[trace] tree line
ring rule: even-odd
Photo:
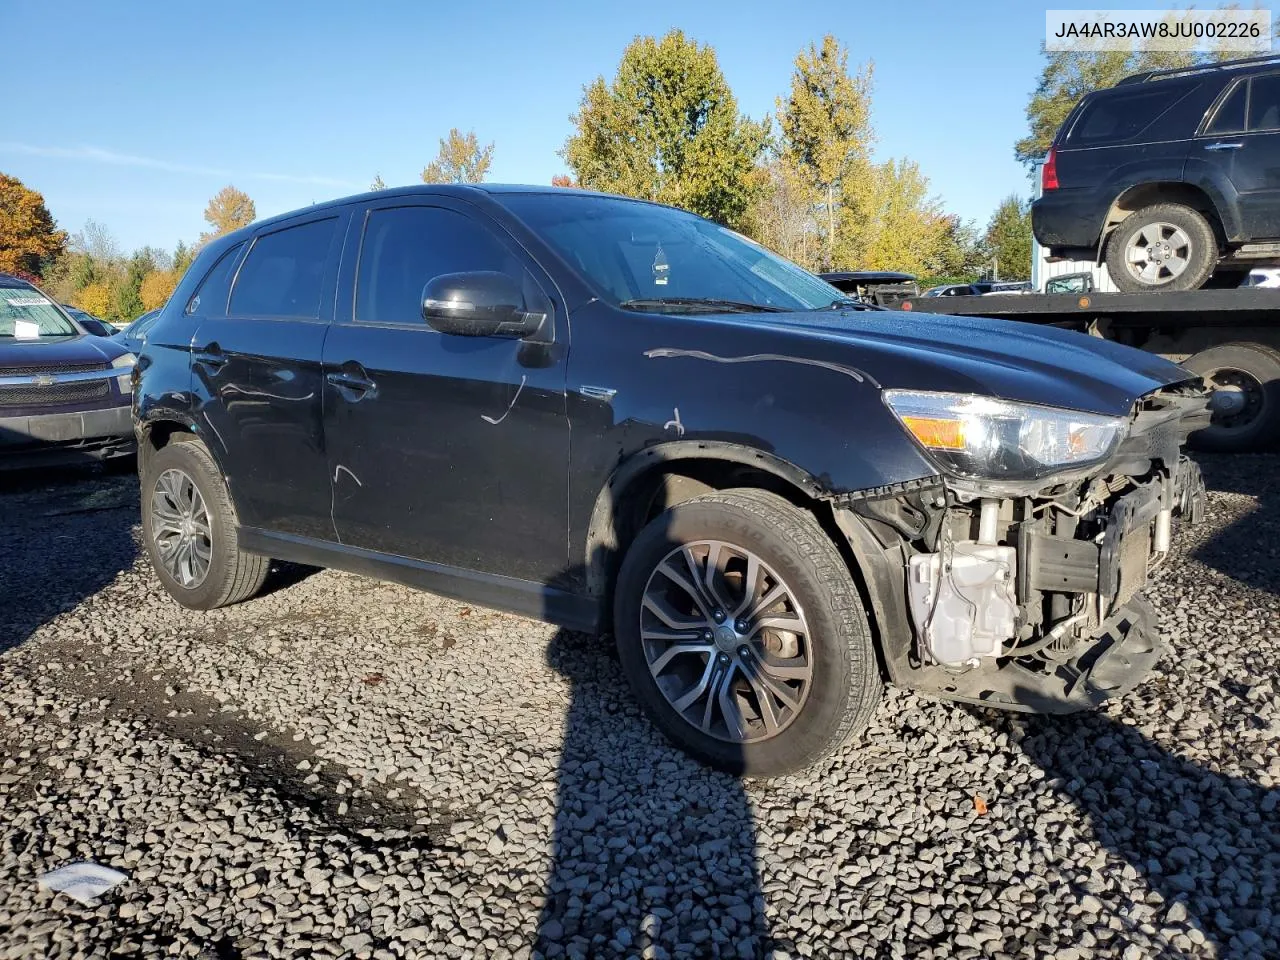
[[[637,37],[624,51],[612,81],[599,76],[585,87],[561,156],[570,172],[552,178],[555,186],[578,186],[673,204],[730,226],[811,270],[878,269],[913,272],[925,282],[969,282],[986,273],[1017,280],[1030,275],[1031,236],[1029,202],[1015,192],[1001,202],[983,228],[946,211],[917,164],[909,158],[874,159],[875,134],[871,121],[874,69],[870,63],[850,68],[847,50],[831,35],[797,54],[787,90],[776,99],[776,115],[755,120],[741,113],[712,48],[673,30],[661,37]],[[255,220],[253,199],[230,184],[211,199],[203,214],[210,228],[191,246],[180,240],[171,251],[149,246],[125,254],[103,226],[92,221],[71,235],[58,227],[39,192],[0,172],[0,271],[37,281],[55,298],[117,323],[164,304],[202,243]],[[1110,51],[1098,53],[1049,53],[1026,110],[1028,134],[1014,145],[1015,156],[1029,166],[1045,154],[1057,128],[1081,96],[1143,70],[1189,66],[1227,54]],[[456,127],[440,140],[438,153],[420,173],[423,182],[482,182],[489,174],[496,146]],[[387,187],[379,174],[370,189]]]

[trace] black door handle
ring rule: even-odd
[[[375,389],[376,384],[369,378],[355,374],[338,371],[326,374],[326,381],[330,384],[343,390],[351,391],[362,396],[371,392]]]
[[[215,371],[219,370],[228,363],[228,358],[223,354],[218,342],[212,342],[202,347],[193,347],[194,361]]]

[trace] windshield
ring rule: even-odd
[[[739,234],[686,212],[645,203],[584,194],[503,194],[496,197],[596,286],[601,297],[614,304],[649,310],[686,311],[703,302],[708,309],[742,307],[769,310],[821,310],[848,298],[841,291]]]
[[[0,338],[25,339],[37,339],[43,337],[58,337],[78,335],[79,331],[55,304],[33,287],[0,287]]]

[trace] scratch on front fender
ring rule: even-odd
[[[686,358],[706,360],[711,362],[731,364],[774,361],[807,365],[823,368],[848,376],[859,382],[866,382],[878,389],[881,387],[876,380],[864,371],[832,362],[802,357],[796,357],[777,354],[757,354],[735,357],[723,357],[703,351],[672,348],[655,348],[644,352],[644,356],[651,358]]]

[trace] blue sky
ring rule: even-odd
[[[41,191],[60,226],[75,231],[89,218],[107,225],[125,249],[197,238],[207,198],[230,181],[251,195],[261,217],[366,189],[376,172],[389,184],[416,182],[449,127],[471,128],[496,144],[491,180],[543,183],[566,168],[558,156],[584,85],[600,73],[611,79],[624,46],[637,34],[660,34],[674,26],[714,48],[743,111],[754,117],[775,111],[774,98],[786,90],[796,51],[830,31],[849,47],[851,63],[875,60],[874,120],[878,157],[907,156],[918,162],[948,209],[983,223],[1002,196],[1029,190],[1024,171],[1013,159],[1012,144],[1024,131],[1024,106],[1040,69],[1045,7],[1028,2],[794,3],[616,3],[590,2],[500,3],[219,1],[215,4],[58,2],[54,0],[4,0],[5,76],[26,86],[11,90],[9,118],[0,137],[0,169]]]

